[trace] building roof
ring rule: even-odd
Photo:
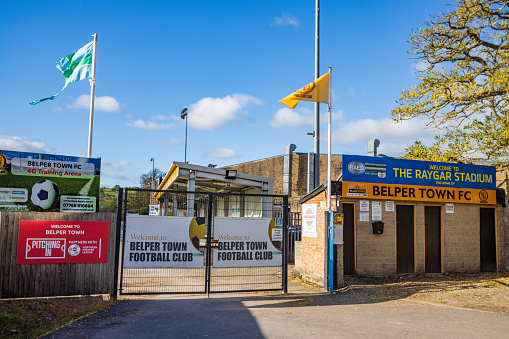
[[[195,179],[195,187],[194,191],[199,192],[239,193],[251,188],[257,188],[261,189],[266,185],[270,186],[270,195],[272,192],[272,186],[275,179],[238,172],[237,171],[235,177],[228,178],[227,173],[228,169],[219,169],[179,162],[174,162],[159,186],[157,190],[180,190],[187,191],[188,183],[190,175],[194,173]],[[163,193],[158,193],[157,196],[158,197]]]
[[[299,203],[302,204],[319,194],[325,190],[326,190],[327,186],[327,183],[323,183],[323,184],[313,190],[302,197],[300,198]]]

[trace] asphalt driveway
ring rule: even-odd
[[[349,293],[339,293],[331,296],[320,290],[294,285],[289,295],[273,293],[213,294],[209,299],[205,296],[157,296],[125,300],[105,310],[79,320],[49,334],[45,338],[271,338],[336,338],[340,337],[373,338],[387,337],[394,338],[406,337],[463,338],[507,337],[509,332],[509,315],[471,310],[403,299],[385,301]]]

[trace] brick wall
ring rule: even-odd
[[[479,206],[471,204],[454,204],[454,213],[444,213],[443,227],[444,259],[444,271],[475,272],[480,271],[480,241]]]
[[[362,223],[359,219],[359,199],[343,199],[344,202],[351,201],[355,202],[355,222],[356,272],[364,275],[381,276],[394,274],[396,272],[395,249],[395,212],[385,212],[385,206],[382,202],[382,219],[385,224],[383,234],[373,234],[371,217],[372,205],[370,200],[370,221]]]
[[[454,213],[445,213],[445,204],[435,204],[435,206],[442,206],[442,234],[443,272],[480,272],[480,242],[479,205],[471,204],[454,204]],[[396,263],[396,212],[385,212],[385,201],[382,201],[382,220],[385,224],[383,235],[373,234],[371,217],[372,207],[370,199],[370,221],[362,223],[359,219],[359,199],[343,199],[344,202],[355,202],[355,221],[356,273],[375,276],[384,276],[396,274],[397,270]],[[402,201],[396,203],[414,205],[415,219],[414,237],[415,269],[416,273],[425,273],[424,229],[424,207],[429,204]],[[509,270],[509,226],[509,215],[502,206],[498,204],[497,211],[497,254],[499,270]]]
[[[317,204],[316,226],[317,236],[316,237],[308,237],[302,236],[301,241],[301,266],[296,268],[302,275],[304,279],[311,281],[321,286],[324,286],[324,265],[325,261],[324,252],[325,244],[324,240],[325,234],[325,208],[320,207],[320,202],[325,200],[325,192],[323,192],[305,202],[307,204]]]
[[[311,281],[321,286],[324,286],[324,278],[325,262],[326,258],[325,251],[326,246],[325,241],[325,233],[327,229],[326,222],[326,207],[321,207],[321,203],[327,201],[325,191],[323,191],[305,202],[305,204],[317,204],[316,226],[317,230],[317,237],[308,237],[302,236],[300,244],[300,259],[296,259],[295,267],[301,274],[304,279]],[[342,245],[335,246],[337,253],[337,286],[341,286],[344,282],[343,277],[343,258]],[[335,199],[332,199],[331,204],[335,206]]]

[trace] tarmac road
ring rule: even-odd
[[[299,285],[290,284],[291,294],[265,293],[212,294],[210,298],[204,296],[154,296],[137,299],[129,299],[105,310],[79,320],[49,334],[43,338],[198,338],[342,338],[425,338],[501,338],[509,336],[509,315],[476,311],[417,302],[408,300],[380,301],[366,297],[360,297],[347,293],[340,293],[331,296],[324,292]]]

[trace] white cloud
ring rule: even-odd
[[[299,112],[288,108],[280,108],[276,113],[273,118],[269,123],[271,126],[276,128],[288,126],[293,127],[302,127],[309,126],[314,124],[314,113],[308,110]]]
[[[173,123],[160,123],[153,121],[149,121],[137,120],[131,123],[127,123],[126,125],[130,127],[139,128],[147,130],[164,130],[173,128],[176,125]]]
[[[299,27],[300,23],[298,19],[294,16],[288,13],[283,13],[281,17],[275,17],[273,23],[273,25],[284,26],[288,26]]]
[[[102,171],[101,174],[101,176],[107,177],[113,179],[125,181],[129,181],[131,180],[127,175],[123,174],[107,172]]]
[[[16,136],[10,136],[0,135],[0,149],[8,150],[25,152],[44,153],[54,153],[54,148],[50,147],[43,142],[39,141],[34,141],[29,139]]]
[[[120,109],[120,105],[117,100],[112,97],[108,96],[102,96],[100,97],[95,97],[94,104],[94,110],[110,112],[118,112]],[[90,109],[90,95],[83,94],[70,105],[69,104],[69,108],[75,108],[79,109],[83,108]]]
[[[418,140],[424,138],[428,138],[432,139],[438,132],[425,126],[427,122],[423,119],[413,119],[400,123],[396,123],[391,119],[385,118],[376,120],[372,119],[364,119],[342,123],[339,124],[339,128],[333,132],[333,142],[344,145],[360,141],[367,141],[371,139],[388,140]]]
[[[174,115],[166,116],[162,115],[158,115],[151,118],[151,120],[156,121],[163,121],[172,120],[177,121],[181,120],[180,116]]]
[[[341,110],[333,110],[331,113],[331,120],[333,123],[337,121],[339,121],[343,119],[343,111]],[[323,126],[323,124],[328,124],[328,111],[324,112],[322,109],[320,116],[320,122]]]
[[[412,71],[412,73],[420,73],[426,70],[430,65],[428,62],[424,61],[420,61],[420,62],[414,63],[411,65]]]
[[[176,144],[180,144],[183,142],[176,138],[172,138],[163,142],[165,143],[163,144],[172,144],[172,145]]]
[[[230,158],[234,158],[239,156],[232,149],[222,148],[218,148],[214,150],[206,153],[205,152],[205,157],[210,158],[223,158],[221,159]]]
[[[110,162],[102,161],[102,165],[105,167],[116,168],[122,168],[130,165],[130,163],[126,161],[122,161]]]
[[[188,119],[189,126],[192,128],[202,130],[215,131],[229,122],[235,120],[242,112],[241,110],[250,103],[261,104],[260,100],[252,96],[243,94],[235,94],[231,95],[228,95],[222,98],[215,98],[207,97],[189,106]]]
[[[314,111],[310,110],[306,108],[302,108],[298,110],[292,110],[286,107],[278,110],[271,121],[269,121],[270,126],[275,128],[279,128],[287,126],[299,128],[309,126],[314,126]],[[332,111],[331,117],[332,121],[342,120],[343,112],[342,110]],[[320,115],[320,120],[321,124],[328,122],[328,112],[324,112],[322,111]]]

